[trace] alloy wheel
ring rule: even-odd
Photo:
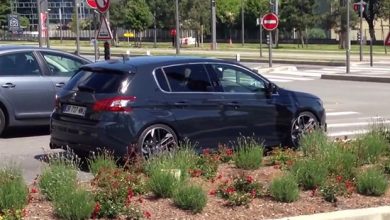
[[[300,138],[304,135],[319,128],[319,123],[317,119],[312,113],[308,112],[302,112],[304,113],[300,113],[298,117],[296,118],[292,124],[291,135],[291,140],[294,147],[297,147],[299,143]]]
[[[153,127],[149,129],[148,129],[143,137],[142,142],[141,151],[144,157],[148,158],[151,156],[172,150],[172,149],[176,148],[177,144],[176,138],[172,131],[169,129],[162,127]]]

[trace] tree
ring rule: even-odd
[[[246,0],[245,3],[245,15],[244,13],[245,19],[245,25],[246,27],[255,28],[256,26],[256,19],[259,18],[269,11],[269,0]]]
[[[167,29],[171,28],[175,26],[175,8],[171,6],[173,6],[173,0],[168,0],[170,1],[164,0],[145,0],[148,5],[154,17],[156,23],[156,27],[159,28],[163,29]]]
[[[195,30],[195,33],[198,45],[199,45],[200,38],[205,32],[201,33],[202,30],[207,30],[205,31],[209,33],[211,16],[210,4],[210,0],[200,0],[194,1],[188,0],[184,0],[180,6],[180,10],[182,29]]]
[[[339,35],[339,47],[340,49],[344,49],[346,45],[346,37],[347,25],[346,27],[347,13],[346,0],[330,0],[329,3],[331,7],[330,11],[324,13],[321,17],[322,22],[322,26],[327,29],[332,29],[336,32],[335,33]],[[350,28],[355,27],[358,21],[357,13],[353,12],[353,7],[350,7]]]
[[[20,16],[19,18],[20,20],[20,24],[21,28],[27,29],[30,25],[30,22],[28,18],[24,16]]]
[[[285,0],[281,2],[280,13],[280,20],[281,28],[288,32],[292,32],[295,27],[295,31],[297,31],[302,45],[303,47],[305,34],[307,29],[313,27],[316,19],[314,12],[315,0],[295,0],[293,1]]]
[[[375,31],[374,26],[374,22],[378,17],[381,11],[382,1],[384,0],[365,0],[367,9],[363,11],[363,16],[365,20],[366,20],[369,27],[369,31],[371,39],[374,41],[376,41]]]
[[[231,43],[231,31],[236,22],[238,17],[240,13],[241,5],[241,0],[216,0],[216,5],[217,17],[220,23],[224,24],[228,29],[229,31],[229,40]]]
[[[9,0],[0,0],[0,25],[3,26],[1,25],[6,25],[7,23],[7,15],[11,13],[10,4]]]
[[[145,0],[133,0],[130,2],[128,1],[123,7],[124,7],[123,22],[123,26],[128,29],[132,29],[135,30],[139,39],[140,45],[141,47],[142,37],[140,34],[140,32],[146,29],[152,24],[153,20],[153,16]]]

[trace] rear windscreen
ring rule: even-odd
[[[128,82],[129,78],[129,74],[114,72],[116,73],[108,72],[93,72],[89,71],[81,70],[72,77],[65,87],[66,90],[71,90],[75,91],[84,89],[96,93],[116,93],[122,90],[122,91],[127,89],[122,87],[130,85]]]

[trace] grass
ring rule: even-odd
[[[347,179],[351,179],[354,177],[355,169],[357,166],[357,157],[351,149],[345,148],[341,145],[337,143],[330,143],[329,147],[319,156],[319,160],[323,160],[330,174],[336,175],[340,175]]]
[[[53,202],[54,210],[55,214],[62,219],[71,220],[78,220],[89,219],[91,215],[94,208],[94,203],[95,205],[94,199],[91,193],[83,189],[69,188],[67,189],[65,188],[69,186],[63,185],[61,191],[58,195]]]
[[[354,146],[355,154],[357,155],[359,163],[362,164],[368,164],[375,163],[378,159],[380,156],[384,155],[389,152],[389,145],[390,145],[386,137],[381,133],[375,130],[373,130],[370,132],[362,135],[358,140],[354,142]]]
[[[320,186],[324,183],[328,175],[328,170],[323,161],[318,160],[314,159],[301,159],[303,160],[299,160],[293,165],[292,170],[292,172],[295,176],[300,186],[305,190],[311,190],[315,189]]]
[[[236,151],[234,155],[233,159],[237,168],[239,168],[247,170],[254,170],[260,168],[262,164],[263,158],[263,151],[264,147],[263,144],[258,143],[255,139],[248,137],[241,137],[237,139],[237,144]]]
[[[290,174],[285,174],[285,175],[278,177],[274,178],[271,183],[269,189],[270,194],[276,201],[289,203],[298,200],[299,196],[299,189],[298,184],[294,176]]]
[[[193,185],[183,185],[176,190],[173,196],[173,200],[175,205],[180,208],[186,210],[190,210],[194,213],[199,213],[203,210],[207,203],[207,196],[205,192],[203,191],[202,187]]]
[[[325,132],[324,132],[320,130],[315,130],[311,132],[304,135],[300,140],[299,144],[300,144],[299,148],[303,153],[306,156],[312,157],[322,153],[323,152],[328,148],[329,142],[328,138]]]
[[[104,150],[92,155],[91,158],[88,159],[88,166],[91,173],[95,176],[97,175],[100,170],[105,169],[113,169],[117,167],[115,159],[113,155],[109,152],[105,150]]]
[[[9,210],[19,210],[23,208],[27,204],[28,190],[27,186],[24,181],[21,170],[15,166],[11,166],[0,169],[0,213]]]
[[[179,185],[181,181],[177,179],[177,177],[168,170],[163,171],[161,170],[156,170],[151,173],[151,174],[147,184],[148,189],[153,192],[156,197],[161,198],[170,198],[172,197],[175,190]]]
[[[357,176],[356,183],[358,193],[369,196],[379,196],[384,195],[388,187],[388,180],[386,176],[380,171],[374,168],[369,168],[361,173],[361,174]]]

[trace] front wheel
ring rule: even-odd
[[[6,127],[6,122],[5,115],[2,109],[0,109],[0,137],[4,131]]]
[[[138,143],[140,147],[141,153],[146,159],[154,155],[158,154],[172,150],[176,148],[178,143],[176,134],[171,128],[165,125],[161,124],[157,124],[148,127],[142,132],[139,138]]]
[[[319,122],[316,116],[310,112],[301,112],[292,122],[290,138],[291,145],[296,148],[299,146],[299,142],[303,135],[304,135],[319,128],[320,127]]]

